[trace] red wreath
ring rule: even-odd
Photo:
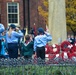
[[[60,46],[56,44],[55,43],[53,47],[53,45],[49,47],[51,49],[49,49],[51,54],[56,54],[60,53]]]
[[[68,41],[63,41],[61,44],[61,50],[64,51],[68,52],[70,49],[68,46],[70,45],[70,42]]]
[[[61,58],[60,54],[56,54],[55,57],[56,58]]]
[[[74,43],[73,48],[72,46],[71,53],[72,53],[76,52],[76,43]]]
[[[48,54],[49,54],[50,50],[49,49],[50,46],[47,44],[45,48],[45,53]]]
[[[50,60],[55,58],[55,54],[47,54],[44,56]]]
[[[68,55],[69,59],[72,59],[72,57],[76,57],[76,53],[73,53],[69,52]]]
[[[60,56],[62,56],[60,57],[64,60],[70,58],[68,57],[68,53],[69,52],[63,51]]]

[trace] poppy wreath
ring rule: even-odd
[[[61,53],[61,57],[64,61],[64,59],[68,59],[69,57],[68,56],[68,52],[64,51]]]
[[[70,42],[68,41],[63,41],[61,44],[61,50],[64,51],[68,52],[70,49],[68,46],[70,45]]]
[[[68,55],[69,59],[73,59],[71,58],[76,57],[76,53],[73,53],[69,52]]]
[[[55,59],[60,59],[61,57],[61,55],[59,54],[55,54]]]
[[[50,50],[49,51],[49,47],[48,43],[45,47],[45,53],[48,54],[49,54]]]
[[[50,60],[54,59],[55,58],[55,54],[45,54],[45,57],[49,59]]]
[[[50,53],[52,54],[56,54],[60,53],[60,46],[56,44],[53,44],[50,49]]]
[[[72,53],[76,52],[76,42],[75,42],[71,50],[71,54]]]

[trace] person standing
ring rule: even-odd
[[[75,43],[75,39],[73,35],[71,35],[70,41],[71,39],[71,44],[74,44]]]
[[[2,46],[1,41],[2,43],[2,37],[3,39],[2,33],[5,29],[4,25],[0,23],[0,51],[1,53]]]
[[[34,46],[35,56],[36,54],[38,59],[40,56],[41,59],[45,59],[45,47],[48,42],[52,40],[52,36],[48,33],[43,31],[45,30],[41,27],[39,28],[38,29],[38,35],[35,37],[34,42]]]
[[[2,37],[1,44],[2,46],[0,54],[0,58],[4,58],[8,55],[6,51],[6,50],[5,37],[6,31],[5,31],[3,32],[2,33]]]
[[[18,27],[17,27],[13,24],[12,23],[9,27],[9,29],[7,33],[6,34],[6,39],[7,45],[7,49],[9,56],[9,58],[17,58],[18,56],[18,39],[22,37],[23,37],[23,33],[20,31]]]
[[[33,36],[29,34],[25,36],[25,39],[26,41],[22,43],[22,54],[26,60],[27,59],[32,58],[33,52],[33,47],[34,43],[32,37]]]

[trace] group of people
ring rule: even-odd
[[[67,37],[67,41],[68,41],[72,44],[74,44],[76,41],[76,37],[75,37],[72,35],[68,35]]]
[[[6,53],[5,48],[6,46],[7,52],[10,58],[17,58],[18,57],[18,40],[19,38],[23,37],[23,33],[19,30],[19,28],[14,25],[14,24],[12,24],[9,26],[8,30],[5,31],[5,28],[3,24],[0,24],[0,30],[1,32],[0,32],[0,54],[1,56],[5,56],[5,53]],[[4,51],[4,53],[1,53],[1,51]],[[2,45],[3,42],[5,43]],[[2,35],[4,33],[4,35]],[[4,36],[6,36],[4,37]],[[5,32],[5,33],[4,32]]]
[[[4,51],[4,53],[5,51],[4,56],[6,53],[7,50],[7,52],[9,56],[9,58],[18,58],[18,50],[20,49],[20,53],[22,57],[23,56],[25,58],[30,58],[34,55],[35,57],[36,55],[38,59],[40,56],[41,59],[45,59],[45,47],[48,42],[52,40],[52,35],[51,37],[50,33],[44,31],[44,29],[42,27],[38,28],[37,33],[37,35],[33,38],[31,34],[25,35],[23,33],[18,27],[13,24],[11,24],[6,32],[5,33],[5,28],[3,24],[0,23],[0,51],[0,55],[3,55],[1,52]],[[21,39],[25,38],[25,41]],[[4,43],[4,44],[1,43],[5,42]],[[5,49],[6,46],[6,52]],[[20,46],[21,48],[19,48]]]

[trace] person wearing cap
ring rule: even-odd
[[[48,42],[52,40],[52,35],[51,37],[50,33],[44,32],[44,30],[42,27],[38,28],[38,35],[35,37],[34,42],[34,46],[35,56],[36,54],[38,59],[40,56],[41,59],[45,59],[45,47]]]
[[[12,23],[9,27],[9,29],[7,33],[6,32],[6,37],[7,49],[9,56],[9,58],[17,58],[18,56],[18,39],[22,37],[23,37],[23,33],[20,31],[18,27],[17,27],[13,24]]]
[[[0,51],[1,53],[2,45],[1,44],[3,36],[2,37],[2,33],[3,33],[5,29],[4,25],[0,23]]]

